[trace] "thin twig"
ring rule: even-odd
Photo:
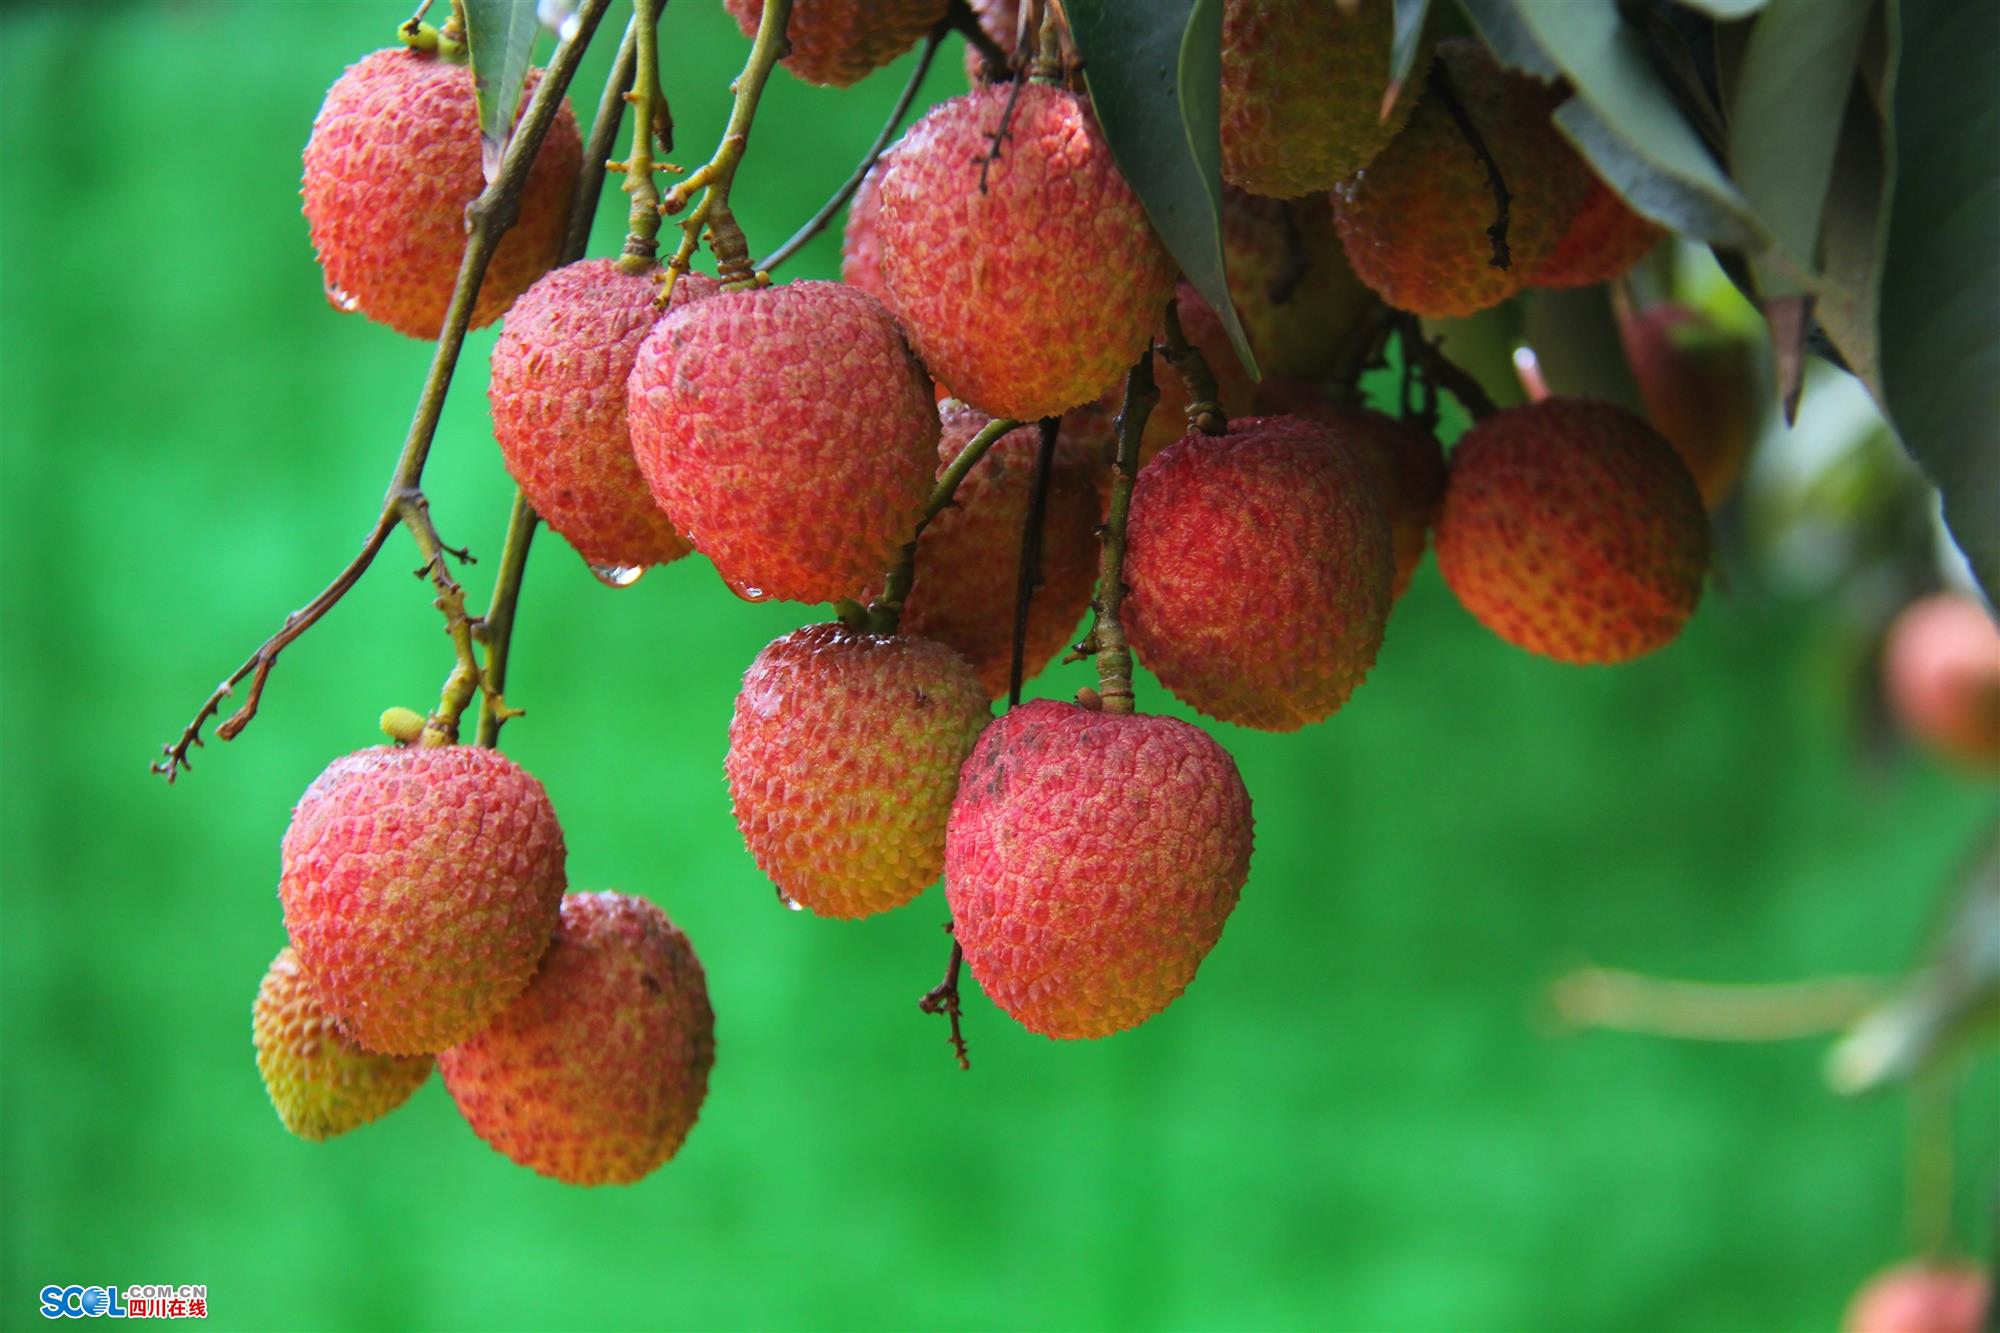
[[[1050,480],[1054,470],[1054,457],[1060,429],[1061,417],[1044,417],[1039,423],[1039,441],[1031,482],[1030,505],[1024,524],[1017,566],[1017,581],[1011,644],[1009,684],[1009,708],[1020,703],[1025,664],[1025,648],[1033,595],[1043,581],[1043,536]]]
[[[606,173],[607,162],[616,142],[636,66],[638,27],[636,16],[628,25],[612,63],[584,152],[559,261],[565,264],[579,260],[587,251],[590,233]]]
[[[848,178],[815,214],[775,251],[754,265],[757,270],[769,273],[782,265],[819,234],[848,203],[896,137],[927,75],[943,39],[952,29],[952,20],[948,17],[934,26],[920,50],[916,64],[897,101],[876,139]]]
[[[954,30],[964,36],[969,44],[979,51],[984,64],[984,73],[988,82],[999,82],[1012,76],[1009,53],[999,45],[985,29],[966,0],[952,0],[944,21]]]
[[[1107,522],[1103,531],[1099,581],[1093,626],[1085,643],[1096,654],[1101,707],[1107,713],[1130,714],[1135,708],[1132,680],[1132,656],[1120,617],[1124,592],[1122,569],[1132,490],[1138,467],[1138,455],[1146,421],[1159,397],[1152,373],[1150,347],[1128,371],[1116,429],[1118,446]]]
[[[963,947],[954,938],[943,980],[924,995],[919,1002],[920,1011],[929,1014],[943,1013],[949,1018],[950,1040],[961,1071],[970,1071],[969,1052],[962,1031],[962,1007],[959,988],[959,981],[963,960]],[[947,921],[943,927],[948,933],[953,931],[953,925]]]
[[[904,605],[913,583],[918,540],[931,521],[953,503],[958,486],[994,444],[1022,424],[1014,419],[1003,418],[991,421],[973,437],[939,476],[924,510],[909,539],[900,551],[898,561],[885,577],[882,591],[867,607],[865,626],[872,633],[891,634],[896,632]]]
[[[1508,234],[1512,195],[1507,186],[1498,163],[1458,97],[1443,63],[1439,60],[1433,62],[1428,75],[1428,89],[1444,105],[1462,136],[1483,164],[1494,200],[1496,214],[1494,222],[1486,228],[1492,247],[1490,266],[1503,270],[1509,269],[1511,264]]]
[[[658,26],[663,0],[634,0],[635,60],[630,89],[624,97],[635,109],[631,153],[622,168],[627,178],[623,187],[631,200],[628,218],[628,231],[619,263],[622,270],[635,275],[651,271],[658,252],[657,238],[661,219],[653,153],[659,110],[663,103],[659,80],[658,48]]]
[[[1003,141],[1011,137],[1011,122],[1014,115],[1024,80],[1016,79],[1011,85],[1007,102],[998,126],[990,138],[989,151],[982,156],[980,164],[979,193],[983,196],[988,192],[988,175],[990,167],[1001,155]]]
[[[165,758],[151,766],[171,782],[179,769],[186,768],[189,748],[201,744],[200,729],[245,676],[255,677],[246,702],[215,733],[223,739],[234,739],[255,716],[267,678],[281,651],[330,611],[368,569],[398,522],[410,531],[437,592],[464,669],[471,652],[471,628],[463,613],[463,593],[458,590],[454,620],[452,590],[458,587],[444,566],[445,548],[429,518],[419,484],[487,266],[502,237],[518,218],[522,187],[590,39],[611,0],[585,0],[577,12],[576,35],[559,46],[520,119],[493,180],[466,209],[468,234],[456,284],[414,417],[381,508],[360,553],[307,606],[287,617],[285,624],[209,697],[176,742],[162,747]],[[442,700],[439,714],[432,716],[440,735],[457,729]],[[476,656],[470,666],[477,676]]]
[[[1495,414],[1499,409],[1474,376],[1445,356],[1440,347],[1423,336],[1421,325],[1415,316],[1399,313],[1394,318],[1401,352],[1406,364],[1414,366],[1429,383],[1453,394],[1475,420],[1482,420]]]

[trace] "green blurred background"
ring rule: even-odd
[[[450,655],[400,534],[362,587],[281,662],[256,725],[170,789],[145,768],[210,686],[347,559],[367,528],[410,414],[429,349],[326,307],[298,205],[299,151],[323,90],[347,63],[389,40],[407,5],[278,3],[16,6],[0,12],[0,333],[4,658],[0,1326],[33,1326],[43,1284],[207,1283],[211,1325],[243,1329],[608,1327],[1826,1329],[1863,1276],[1901,1254],[1904,1112],[1897,1098],[1841,1103],[1819,1081],[1823,1042],[1721,1047],[1548,1031],[1537,1000],[1550,977],[1583,959],[1710,981],[1899,969],[1939,887],[1994,810],[1993,793],[1908,752],[1873,770],[1856,762],[1843,642],[1825,606],[1724,585],[1673,648],[1621,670],[1574,670],[1511,650],[1463,615],[1428,564],[1396,614],[1378,669],[1337,720],[1289,737],[1220,729],[1255,797],[1260,840],[1243,904],[1190,994],[1160,1019],[1108,1042],[1053,1045],[970,998],[971,1074],[953,1067],[942,1024],[914,1007],[945,961],[942,895],[859,925],[782,912],[734,833],[719,769],[734,686],[757,648],[810,613],[736,601],[698,560],[609,591],[555,538],[539,541],[527,582],[509,697],[529,709],[506,748],[545,781],[568,829],[573,883],[646,893],[691,933],[709,969],[720,1056],[703,1120],[678,1160],[634,1189],[573,1191],[509,1165],[464,1128],[435,1080],[399,1115],[327,1146],[290,1139],[272,1116],[250,1057],[248,1003],[283,934],[273,883],[290,802],[330,757],[374,741],[382,707],[432,701]],[[767,251],[832,190],[874,134],[909,60],[844,94],[774,78],[735,203],[757,251]],[[491,331],[473,336],[426,478],[441,531],[488,558],[467,579],[483,600],[512,492],[489,436],[482,386]],[[679,0],[662,39],[684,165],[714,143],[746,44],[712,0]],[[2000,1082],[1988,1057],[1960,1094],[1960,1243],[1987,1248]],[[925,88],[933,100],[963,87],[954,39]],[[600,88],[613,30],[578,79],[583,112]],[[822,237],[795,273],[830,277],[838,242]],[[613,252],[623,210],[603,208],[594,252]],[[1058,694],[1089,680],[1073,666],[1035,683]]]

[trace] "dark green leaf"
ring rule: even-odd
[[[1941,491],[1946,521],[1989,597],[2000,601],[2000,244],[1995,243],[1995,218],[2000,216],[2000,100],[1993,96],[1993,71],[2000,66],[2000,5],[1949,0],[1900,0],[1901,59],[1894,77],[1894,192],[1881,290],[1881,375],[1887,411],[1903,442]]]
[[[487,180],[492,181],[517,117],[539,25],[534,0],[464,0],[467,40],[477,97],[482,139],[482,159]]]
[[[1391,56],[1390,89],[1399,91],[1409,78],[1422,42],[1422,37],[1430,6],[1430,0],[1394,0],[1394,33]]]
[[[1543,50],[1522,20],[1513,0],[1460,0],[1461,7],[1497,60],[1504,64],[1546,80],[1560,77],[1561,71]]]
[[[1765,7],[1767,0],[1680,0],[1680,2],[1719,21],[1727,21],[1746,18],[1756,13]]]
[[[1219,114],[1221,0],[1150,0],[1142,5],[1119,0],[1070,0],[1068,11],[1094,107],[1117,162],[1182,273],[1219,315],[1244,366],[1256,375],[1255,362],[1228,293],[1221,240]]]
[[[1849,368],[1881,402],[1878,313],[1880,284],[1890,182],[1887,166],[1888,128],[1870,98],[1858,87],[1850,92],[1823,214],[1820,247],[1825,279],[1815,315]]]

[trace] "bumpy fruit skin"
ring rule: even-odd
[[[1331,401],[1318,387],[1297,381],[1266,380],[1258,392],[1259,412],[1272,415],[1293,414],[1327,425],[1368,465],[1388,514],[1394,545],[1393,597],[1400,600],[1427,548],[1430,531],[1445,491],[1447,472],[1443,449],[1435,435],[1359,405]]]
[[[1492,267],[1491,225],[1495,210],[1486,170],[1442,102],[1427,90],[1401,133],[1366,169],[1335,190],[1336,223],[1354,272],[1390,305],[1425,317],[1465,316],[1498,304],[1519,291],[1557,245],[1582,202],[1593,178],[1549,120],[1562,93],[1497,66],[1477,41],[1451,38],[1437,48],[1461,104],[1497,162],[1513,196],[1507,237],[1512,262],[1507,270]]]
[[[560,922],[533,983],[490,1026],[437,1058],[444,1081],[461,1113],[480,1138],[516,1163],[563,1182],[578,1185],[627,1184],[639,1180],[674,1156],[699,1117],[715,1055],[714,1019],[702,967],[686,936],[653,903],[610,892],[569,894],[562,901]]]
[[[477,111],[471,69],[408,48],[377,51],[345,71],[328,92],[304,152],[303,205],[332,305],[356,311],[414,338],[435,339],[442,329],[466,241],[463,209],[485,188]],[[492,259],[472,315],[472,327],[489,325],[556,261],[581,159],[581,142],[568,102],[560,107],[525,181],[519,219],[503,237]]]
[[[901,55],[943,17],[948,6],[946,0],[795,0],[786,28],[790,51],[780,63],[793,75],[811,84],[845,88]],[[726,7],[746,37],[754,37],[763,12],[763,0],[726,0]]]
[[[496,751],[465,746],[369,748],[333,761],[300,798],[283,841],[280,895],[291,942],[326,1012],[363,1047],[383,1054],[431,1054],[474,1034],[522,992],[548,942],[566,880],[563,834],[541,783]]]
[[[750,667],[736,702],[725,769],[738,825],[755,860],[787,898],[822,916],[854,919],[902,906],[934,882],[943,869],[945,827],[961,766],[990,715],[987,695],[964,658],[928,638],[855,632],[835,623],[802,628],[767,645]]]
[[[1231,294],[1264,376],[1324,379],[1336,370],[1344,348],[1372,307],[1368,291],[1350,268],[1333,222],[1331,204],[1323,194],[1287,201],[1264,199],[1236,190],[1225,190],[1222,209],[1223,245]]]
[[[1288,731],[1332,715],[1362,681],[1380,649],[1392,599],[1393,549],[1387,513],[1368,465],[1329,427],[1297,417],[1239,418],[1220,437],[1191,432],[1142,471],[1134,487],[1127,539],[1125,624],[1138,657],[1184,702],[1218,719],[1267,730]]]
[[[1664,235],[1662,229],[1635,212],[1593,175],[1581,205],[1550,255],[1534,270],[1527,285],[1544,289],[1590,285],[1623,275],[1648,254]]]
[[[401,1106],[427,1079],[433,1064],[431,1056],[394,1056],[369,1053],[346,1037],[325,1011],[300,969],[295,952],[289,947],[279,952],[262,980],[253,1007],[253,1040],[259,1072],[278,1116],[289,1131],[300,1138],[321,1142],[373,1121]]]
[[[1627,661],[1665,646],[1675,638],[1699,601],[1708,561],[1708,528],[1699,493],[1673,447],[1637,417],[1608,403],[1557,397],[1488,417],[1464,436],[1455,450],[1435,539],[1439,570],[1465,608],[1508,643],[1566,662],[1597,665]]]
[[[843,283],[858,288],[888,305],[887,289],[881,278],[879,263],[879,241],[874,230],[878,204],[876,189],[888,156],[886,152],[864,177],[849,203],[842,239],[840,275]]]
[[[1386,123],[1379,113],[1389,74],[1394,12],[1388,0],[1363,0],[1357,13],[1327,0],[1227,0],[1223,9],[1220,96],[1223,179],[1254,194],[1284,199],[1327,190],[1369,163],[1409,118],[1412,96],[1400,96]]]
[[[996,441],[957,487],[955,502],[927,524],[918,542],[914,581],[901,618],[902,632],[937,640],[962,654],[972,666],[988,698],[1008,693],[1022,531],[1031,505],[1039,431],[1025,425]],[[1099,480],[1104,471],[1101,419],[1073,413],[1065,417],[1058,438],[1042,532],[1041,579],[1030,602],[1022,677],[1031,679],[1067,646],[1092,598],[1099,556],[1095,529],[1101,515]],[[940,474],[991,419],[954,399],[940,404]]]
[[[1253,838],[1250,800],[1230,755],[1204,732],[1175,718],[1105,713],[1054,700],[1033,700],[994,721],[963,768],[947,842],[947,889],[956,938],[974,975],[991,1000],[1030,1030],[1057,1039],[1095,1038],[1130,1028],[1159,1012],[1184,991],[1218,938],[1247,878]]]
[[[1992,1298],[1992,1280],[1978,1265],[1945,1261],[1917,1261],[1895,1267],[1875,1276],[1856,1294],[1843,1319],[1843,1333],[1980,1333]]]
[[[495,432],[508,470],[543,519],[591,565],[602,569],[635,568],[672,562],[690,549],[655,503],[634,458],[627,423],[627,383],[639,348],[656,322],[656,274],[626,274],[613,259],[584,260],[550,272],[526,292],[509,311],[492,356],[489,398]],[[673,294],[674,308],[716,292],[714,280],[692,272],[677,278]]]
[[[1882,667],[1884,685],[1891,712],[1910,736],[1971,767],[2000,773],[2000,632],[1984,605],[1970,596],[1945,591],[1917,600],[1899,614],[1886,637]]]
[[[925,507],[932,482],[938,428],[932,387],[894,320],[875,297],[835,282],[799,282],[776,287],[728,291],[667,313],[640,348],[628,386],[629,425],[636,459],[657,503],[740,596],[818,602],[853,596],[893,563]]]
[[[904,137],[879,181],[875,231],[890,304],[934,377],[971,405],[996,417],[1032,420],[1092,401],[1139,356],[1173,287],[1174,266],[1123,178],[1085,99],[1065,90],[1031,83],[1020,88],[998,158],[987,159],[1015,90],[998,86],[976,90],[936,106]]]
[[[1718,507],[1733,492],[1760,427],[1758,347],[1751,337],[1726,331],[1700,311],[1669,302],[1620,315],[1621,339],[1650,423],[1673,444],[1693,475],[1708,509]]]

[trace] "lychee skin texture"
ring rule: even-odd
[[[881,278],[879,264],[879,243],[875,229],[878,204],[876,189],[888,154],[885,153],[863,178],[849,202],[842,238],[840,276],[843,283],[858,288],[888,305],[887,289]]]
[[[938,425],[932,386],[892,317],[873,296],[838,283],[814,281],[722,293],[667,313],[641,346],[628,387],[629,425],[636,459],[658,505],[740,596],[816,602],[852,597],[893,564],[925,508],[933,479]]]
[[[289,1131],[302,1139],[321,1142],[373,1121],[400,1107],[431,1074],[432,1056],[393,1056],[368,1053],[346,1037],[326,1013],[300,969],[295,952],[289,947],[279,952],[262,980],[253,1008],[253,1040],[259,1072],[278,1116]]]
[[[542,518],[591,565],[600,569],[637,568],[674,561],[690,550],[655,503],[634,458],[627,423],[627,384],[638,350],[658,318],[656,273],[626,274],[613,259],[583,260],[548,273],[510,308],[492,356],[489,398],[495,432],[508,470]],[[678,277],[673,292],[674,308],[716,292],[714,280],[692,272]]]
[[[1387,513],[1368,465],[1328,427],[1296,417],[1238,419],[1220,437],[1191,432],[1142,471],[1134,488],[1127,538],[1125,623],[1136,654],[1178,698],[1211,717],[1261,729],[1286,732],[1336,712],[1365,677],[1380,648],[1391,603],[1393,548]]]
[[[1914,1261],[1877,1274],[1856,1294],[1843,1319],[1843,1333],[1977,1333],[1986,1326],[1986,1313],[1993,1296],[1991,1278],[1976,1264],[1950,1261]]]
[[[811,84],[845,88],[904,53],[946,14],[947,0],[795,0],[786,28],[790,51],[780,63],[793,75]],[[746,37],[755,37],[763,9],[762,0],[726,0],[726,7]]]
[[[1054,700],[1033,700],[994,721],[963,768],[947,842],[947,891],[957,940],[977,981],[992,1000],[1029,1030],[1057,1039],[1096,1038],[1135,1026],[1163,1009],[1183,992],[1216,942],[1247,878],[1254,834],[1249,798],[1231,756],[1206,733],[1176,718],[1105,713]]]
[[[1670,444],[1634,415],[1608,403],[1558,397],[1491,416],[1465,435],[1455,449],[1435,542],[1440,573],[1468,611],[1507,642],[1558,660],[1586,665],[1624,662],[1663,647],[1675,638],[1699,601],[1708,562],[1708,527],[1695,484]]]
[[[1890,711],[1910,736],[1971,767],[2000,773],[2000,629],[1982,603],[1970,596],[1948,592],[1925,596],[1904,609],[1890,627],[1884,647],[1883,678]]]
[[[1358,405],[1334,402],[1317,386],[1297,381],[1268,379],[1259,387],[1258,408],[1265,415],[1298,415],[1330,427],[1369,466],[1387,510],[1392,531],[1395,561],[1392,596],[1400,600],[1421,561],[1445,490],[1447,472],[1443,448],[1434,434]]]
[[[954,503],[925,526],[917,547],[914,580],[901,617],[902,632],[937,640],[961,653],[972,666],[988,698],[1008,693],[1022,531],[1031,505],[1039,431],[1025,425],[996,441],[958,486]],[[1067,646],[1093,596],[1099,555],[1095,529],[1102,515],[1098,479],[1103,470],[1101,444],[1085,421],[1071,413],[1059,431],[1042,532],[1041,577],[1030,602],[1022,678],[1032,678]],[[991,419],[954,399],[940,405],[939,472],[943,471]]]
[[[1459,100],[1497,162],[1512,194],[1508,232],[1510,267],[1495,268],[1488,228],[1496,211],[1485,168],[1438,97],[1426,91],[1403,130],[1367,168],[1335,190],[1335,221],[1354,272],[1391,306],[1427,317],[1464,316],[1499,304],[1520,290],[1554,249],[1576,214],[1593,178],[1549,119],[1562,94],[1524,75],[1501,70],[1477,42],[1453,38],[1437,49]]]
[[[631,1184],[674,1157],[697,1120],[715,1057],[714,1017],[701,964],[687,938],[658,907],[642,899],[610,892],[569,894],[562,900],[560,923],[532,984],[491,1026],[437,1057],[445,1083],[464,1118],[483,1140],[517,1164],[573,1185]]]
[[[301,796],[283,841],[280,895],[291,941],[316,993],[331,1017],[364,1048],[383,1054],[431,1054],[474,1034],[522,992],[546,947],[565,884],[565,848],[561,829],[541,783],[494,750],[463,746],[370,748],[335,760]]]
[[[331,302],[414,337],[434,340],[442,330],[466,242],[464,209],[485,188],[475,93],[470,69],[404,47],[375,52],[350,68],[333,84],[317,117],[304,154],[304,208]],[[470,321],[475,329],[489,324],[556,262],[580,164],[582,143],[567,101],[559,108],[523,186],[518,219],[502,238],[491,260]]]
[[[1066,90],[1031,83],[978,89],[934,107],[902,140],[878,184],[875,228],[889,301],[933,375],[967,403],[994,416],[1031,420],[1091,402],[1141,354],[1173,287],[1174,266],[1120,173],[1086,100]],[[988,158],[1011,99],[1014,110],[998,158]]]
[[[1632,210],[1593,174],[1581,205],[1550,255],[1533,272],[1527,285],[1539,288],[1560,288],[1589,285],[1620,277],[1646,256],[1665,234],[1662,229]]]
[[[1389,74],[1394,15],[1388,0],[1365,0],[1357,14],[1324,0],[1226,0],[1223,8],[1220,95],[1222,170],[1225,181],[1257,195],[1286,199],[1326,190],[1368,164],[1409,118],[1413,96],[1401,95],[1386,122],[1379,113]]]
[[[835,623],[802,628],[767,645],[750,667],[736,702],[725,768],[739,830],[757,863],[787,898],[823,917],[858,918],[899,907],[921,893],[943,871],[945,828],[961,766],[990,715],[986,693],[962,656],[929,639],[855,632]]]

